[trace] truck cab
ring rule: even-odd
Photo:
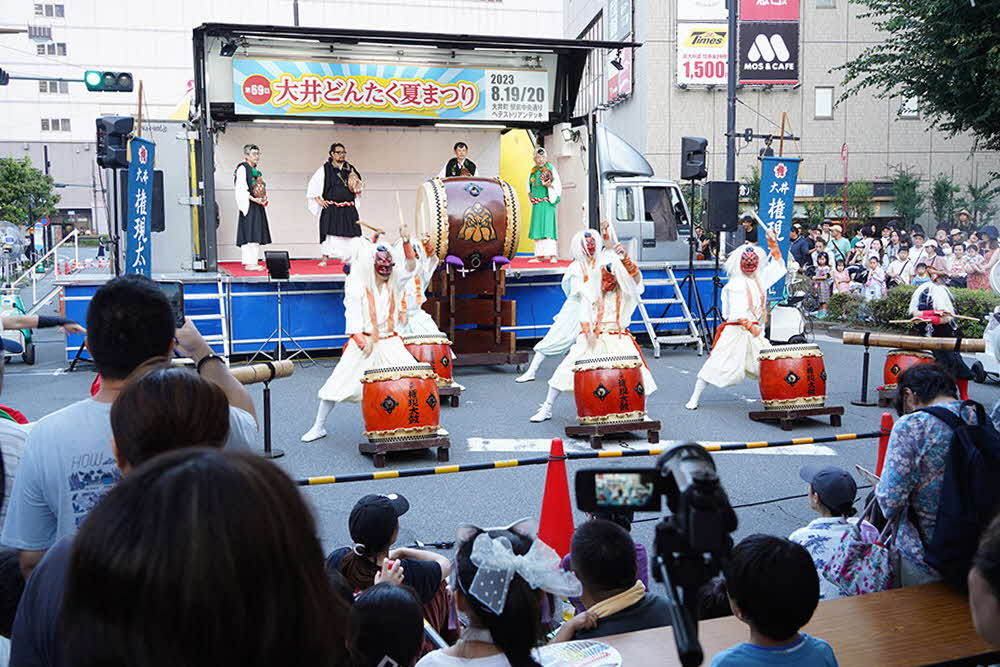
[[[639,262],[687,260],[690,231],[690,213],[679,185],[674,181],[644,176],[607,176],[602,181],[602,208],[604,215],[614,226],[620,241],[627,246],[632,243]],[[677,231],[677,239],[672,241],[665,240],[671,228]]]

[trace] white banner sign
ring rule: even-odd
[[[679,23],[677,27],[677,83],[689,86],[726,85],[727,80],[728,26],[724,23]]]
[[[725,0],[677,0],[677,19],[680,21],[724,21],[728,19],[728,14]]]

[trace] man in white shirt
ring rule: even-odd
[[[887,267],[886,272],[887,276],[897,284],[908,285],[910,282],[914,273],[915,263],[909,256],[909,248],[906,246],[901,246],[898,251],[897,257]]]
[[[154,356],[172,358],[175,347],[195,362],[199,374],[222,387],[230,403],[230,432],[225,446],[246,449],[257,439],[254,403],[244,388],[229,372],[223,360],[213,352],[189,319],[181,329],[175,329],[174,313],[165,295],[151,279],[136,275],[128,275],[108,281],[95,292],[87,311],[87,348],[103,380],[98,394],[51,414],[35,423],[27,440],[12,490],[0,543],[20,550],[21,569],[26,578],[54,542],[71,533],[120,478],[113,449],[109,409],[133,371]]]
[[[843,237],[843,229],[839,224],[831,225],[830,232],[830,239],[828,245],[830,250],[833,254],[833,261],[830,265],[835,266],[835,262],[841,260],[847,261],[847,258],[851,250],[851,245],[849,240]]]

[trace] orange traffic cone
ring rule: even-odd
[[[890,435],[894,424],[892,416],[888,411],[882,414],[880,429],[881,435],[878,442],[877,461],[875,474],[881,476],[884,464],[887,449]]]
[[[570,497],[565,462],[565,456],[562,439],[556,438],[551,441],[549,461],[547,469],[538,535],[539,539],[552,548],[562,557],[569,553],[574,528],[572,502]]]

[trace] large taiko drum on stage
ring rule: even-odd
[[[433,335],[404,336],[403,341],[406,348],[417,361],[429,364],[437,376],[437,386],[449,386],[453,384],[453,375],[451,341],[445,337]]]
[[[884,367],[884,389],[892,390],[896,388],[899,375],[912,366],[920,364],[934,363],[935,357],[929,352],[914,350],[895,349],[888,352]]]
[[[762,349],[760,355],[759,384],[762,402],[766,409],[814,408],[824,406],[826,395],[826,375],[822,352],[818,346],[809,344],[770,347]]]
[[[520,222],[520,211],[517,196],[509,184],[498,179],[470,177],[435,178],[423,183],[417,191],[415,225],[418,235],[429,234],[436,255],[443,261],[448,254],[460,258],[467,269],[474,270],[488,267],[493,257],[500,256],[512,259],[517,251]]]
[[[362,412],[366,430],[365,435],[371,440],[380,440],[424,437],[436,435],[439,429],[439,399],[436,380],[437,376],[428,364],[418,363],[412,365],[370,369],[366,371],[362,380],[363,386]]]
[[[642,379],[643,360],[637,355],[583,357],[574,363],[574,389],[579,423],[584,424],[594,424],[640,421],[645,419],[645,390]]]

